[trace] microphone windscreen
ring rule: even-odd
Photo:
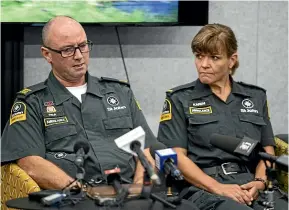
[[[107,183],[110,183],[108,184],[113,183],[114,180],[116,180],[120,181],[120,175],[117,173],[111,173],[113,174],[108,174],[107,177]]]
[[[149,150],[152,157],[155,158],[155,153],[158,149],[159,150],[167,149],[167,148],[164,144],[160,142],[156,142],[155,144],[151,145]]]
[[[229,153],[233,153],[234,151],[242,140],[241,139],[229,136],[217,134],[212,134],[210,138],[210,143],[218,148],[223,150]]]
[[[130,145],[130,149],[135,152],[139,149],[140,149],[142,145],[140,144],[142,143],[137,140],[135,140],[131,142]]]
[[[74,147],[74,151],[76,154],[79,149],[83,148],[85,154],[87,154],[90,148],[88,143],[84,141],[79,141],[75,143]]]

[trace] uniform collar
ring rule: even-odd
[[[243,96],[250,97],[251,95],[247,92],[246,92],[244,87],[238,83],[234,81],[232,77],[230,75],[230,79],[232,86],[232,91],[230,91],[234,94],[238,94]]]
[[[52,71],[51,71],[48,78],[47,85],[50,89],[52,94],[55,101],[55,104],[58,105],[69,99],[74,96],[57,80]],[[86,73],[87,89],[87,93],[90,93],[95,95],[99,97],[103,97],[104,96],[100,93],[98,79],[97,77],[96,80],[93,80],[89,73]]]
[[[88,85],[87,89],[87,93],[89,93],[95,95],[99,97],[103,97],[103,93],[102,95],[99,80],[97,77],[93,78],[87,71],[86,78],[86,80]]]
[[[210,88],[209,85],[201,83],[199,79],[198,80],[197,78],[196,83],[194,90],[197,90],[197,92],[193,94],[192,99],[195,99],[207,96],[213,94],[213,93]],[[230,74],[230,79],[232,86],[232,91],[230,91],[234,94],[237,94],[245,96],[250,97],[250,95],[249,93],[245,91],[244,87],[233,80],[232,76]]]
[[[199,79],[197,79],[196,82],[194,90],[195,90],[197,91],[193,93],[192,98],[193,99],[195,99],[207,96],[213,94],[209,86],[209,85],[201,83]]]

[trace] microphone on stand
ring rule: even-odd
[[[242,139],[239,138],[213,133],[210,138],[210,143],[218,148],[223,150],[229,153],[238,155],[242,160],[246,161],[250,161],[251,157],[252,157],[257,154],[256,151],[263,150],[263,149],[259,143],[259,142],[248,137],[245,137]]]
[[[49,206],[54,205],[58,203],[60,203],[67,199],[69,199],[75,203],[83,199],[85,195],[82,189],[82,181],[84,178],[85,171],[83,167],[84,163],[85,157],[89,150],[89,144],[83,141],[79,141],[75,143],[74,147],[74,151],[76,155],[75,161],[74,162],[77,167],[76,179],[68,185],[62,190],[58,192],[53,193],[47,196],[41,198],[41,201],[44,205]],[[72,195],[70,187],[74,182],[78,182],[79,181],[81,185],[80,191],[77,196]],[[40,192],[37,194],[41,194],[41,190]],[[34,195],[30,196],[31,197]],[[34,196],[35,197],[38,195]]]
[[[82,167],[83,167],[84,162],[85,158],[85,156],[89,151],[90,148],[88,143],[85,141],[79,141],[75,143],[74,147],[74,151],[76,155],[75,161],[74,161],[77,166]]]
[[[141,126],[138,127],[116,139],[115,140],[116,145],[121,149],[138,157],[147,174],[153,183],[157,185],[161,185],[161,182],[159,177],[155,172],[152,166],[147,159],[144,154],[142,150],[144,149],[145,139],[145,133]]]
[[[271,162],[276,163],[276,164],[281,170],[288,171],[288,157],[287,155],[275,156],[265,152],[263,152],[264,150],[259,142],[248,137],[244,137],[243,139],[238,138],[224,135],[216,134],[212,134],[210,140],[211,138],[210,143],[215,146],[229,153],[233,154],[240,155],[240,158],[245,159],[243,160],[249,161],[251,156],[256,154],[261,157],[261,159],[270,161]]]
[[[161,185],[161,182],[159,177],[155,172],[152,166],[148,161],[144,154],[140,148],[141,147],[141,143],[139,141],[135,140],[136,141],[131,142],[130,146],[131,150],[135,152],[138,156],[139,159],[141,163],[145,169],[148,175],[153,182],[157,185]]]
[[[86,158],[86,154],[88,153],[90,148],[88,143],[84,141],[79,141],[75,143],[74,147],[74,151],[76,155],[75,161],[74,162],[77,167],[77,172],[76,176],[77,180],[82,180],[84,179],[85,171],[83,167],[85,158]]]
[[[240,159],[241,158],[246,161],[250,161],[250,159],[253,155],[257,153],[261,158],[264,162],[266,167],[266,175],[268,179],[268,185],[267,189],[264,193],[267,200],[259,203],[266,207],[265,209],[274,209],[274,195],[273,197],[274,191],[273,182],[276,178],[277,174],[277,170],[272,167],[274,162],[282,170],[288,171],[288,156],[284,155],[277,157],[265,152],[261,145],[258,141],[245,137],[242,139],[237,138],[218,134],[212,134],[211,139],[211,144],[229,153],[240,155]],[[266,161],[269,161],[271,164],[271,168],[267,165]]]
[[[177,167],[177,156],[176,152],[172,149],[171,148],[167,148],[165,145],[160,142],[156,142],[158,143],[152,145],[150,148],[150,152],[151,156],[155,159],[156,163],[156,167],[162,172],[166,175],[168,175],[172,177],[173,179],[178,180],[183,180],[184,178],[183,176]]]
[[[178,193],[173,192],[173,183],[175,183],[175,186],[179,186],[182,182],[180,181],[184,180],[184,178],[180,171],[177,167],[177,154],[173,149],[169,148],[168,148],[163,144],[161,142],[157,142],[150,147],[150,152],[151,156],[155,159],[156,167],[159,171],[165,175],[165,179],[167,190],[167,201],[169,201],[175,204],[179,204],[181,202],[182,198],[183,197],[178,196]]]

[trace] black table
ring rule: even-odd
[[[164,207],[164,205],[158,201],[153,201],[150,199],[145,199],[133,200],[125,202],[123,207],[108,207],[104,206],[102,207],[95,204],[94,200],[87,198],[74,205],[72,204],[60,207],[49,207],[45,206],[41,203],[36,201],[32,201],[27,197],[23,198],[19,198],[7,201],[6,204],[9,208],[23,209],[30,210],[54,210],[58,209],[65,210],[163,210],[172,210],[174,209],[168,207]],[[194,204],[189,201],[185,200],[183,200],[181,204],[177,206],[177,210],[198,210],[198,209]]]

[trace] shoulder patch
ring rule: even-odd
[[[195,82],[190,82],[192,83],[189,83],[179,86],[176,87],[168,90],[165,92],[169,95],[170,95],[178,91],[185,89],[190,88],[195,86]]]
[[[167,121],[172,119],[172,111],[171,102],[167,99],[166,98],[163,106],[162,114],[161,115],[160,122]]]
[[[263,88],[256,85],[254,85],[242,82],[243,81],[238,81],[237,83],[241,85],[253,88],[262,90],[262,91],[266,92],[266,89]]]
[[[12,107],[11,109],[10,118],[10,125],[11,125],[16,122],[21,121],[25,121],[26,119],[26,104],[22,102],[15,102]]]
[[[102,77],[100,79],[101,83],[102,81],[115,82],[122,84],[124,84],[130,87],[130,85],[127,81],[115,79],[116,78]]]
[[[20,98],[25,98],[29,95],[31,95],[31,94],[43,89],[46,88],[46,84],[45,86],[44,83],[40,83],[23,89],[21,91],[17,92],[17,97]]]

